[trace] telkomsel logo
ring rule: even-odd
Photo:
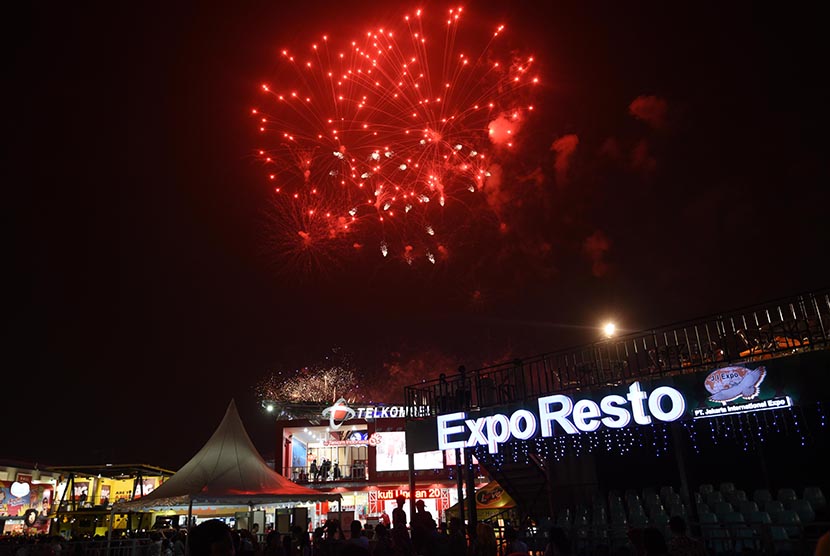
[[[339,398],[333,405],[326,408],[322,411],[322,417],[329,419],[331,429],[336,430],[340,428],[343,423],[355,417],[355,411],[346,404],[346,400],[343,398]]]

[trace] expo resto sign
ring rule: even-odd
[[[537,398],[537,413],[527,409],[518,409],[509,416],[501,413],[468,420],[465,411],[437,416],[438,446],[440,450],[461,449],[480,445],[487,446],[490,453],[498,453],[498,445],[511,439],[526,440],[535,436],[540,429],[543,437],[553,437],[556,425],[568,434],[597,431],[602,425],[618,430],[627,426],[633,421],[639,425],[650,425],[654,419],[665,422],[677,421],[686,413],[686,400],[681,392],[669,386],[660,386],[649,393],[643,390],[639,382],[633,382],[624,396],[616,394],[604,396],[598,403],[590,399],[575,400],[569,396],[558,394]]]

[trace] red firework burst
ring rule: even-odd
[[[420,257],[434,264],[448,255],[447,243],[454,230],[464,228],[466,218],[475,218],[475,207],[487,206],[486,196],[476,200],[476,192],[486,188],[495,154],[513,147],[514,136],[526,114],[534,109],[523,92],[539,80],[532,73],[533,58],[513,55],[496,60],[495,46],[504,26],[499,26],[472,57],[459,46],[458,28],[462,9],[449,9],[449,18],[442,20],[440,33],[429,27],[420,10],[403,18],[401,25],[374,29],[338,50],[327,35],[303,54],[281,51],[282,67],[276,86],[261,85],[270,100],[266,108],[252,110],[264,140],[271,147],[258,150],[274,194],[276,246],[308,266],[367,245],[385,257],[398,257],[410,263]],[[440,34],[445,40],[432,40]]]

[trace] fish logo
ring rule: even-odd
[[[339,398],[333,405],[326,408],[322,411],[322,417],[329,418],[330,426],[333,430],[337,430],[347,420],[354,418],[355,412],[353,409],[346,405],[346,400],[343,398]]]
[[[762,366],[755,369],[749,369],[745,367],[735,366],[737,367],[727,367],[715,370],[706,377],[704,383],[705,389],[713,395],[709,397],[709,401],[725,403],[741,398],[748,400],[758,397],[760,385],[766,377],[766,369]]]

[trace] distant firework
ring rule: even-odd
[[[304,403],[331,403],[341,397],[351,400],[358,399],[359,391],[358,376],[348,357],[341,355],[335,355],[318,364],[310,365],[294,371],[276,371],[261,381],[256,388],[258,398],[262,401],[285,405]]]
[[[494,154],[513,148],[513,135],[532,108],[526,93],[538,79],[531,71],[533,57],[512,55],[496,60],[494,50],[504,26],[498,26],[478,48],[470,50],[457,34],[462,8],[450,9],[448,18],[430,28],[420,10],[402,18],[400,24],[376,28],[361,37],[338,46],[326,35],[302,54],[286,49],[280,53],[281,69],[274,84],[261,85],[269,100],[265,107],[252,110],[266,146],[257,152],[273,191],[274,216],[273,243],[278,253],[297,260],[295,266],[322,266],[357,249],[408,262],[423,260],[433,264],[447,257],[453,232],[467,227],[466,219],[476,218],[477,207],[486,207],[486,198],[475,194],[487,185]]]

